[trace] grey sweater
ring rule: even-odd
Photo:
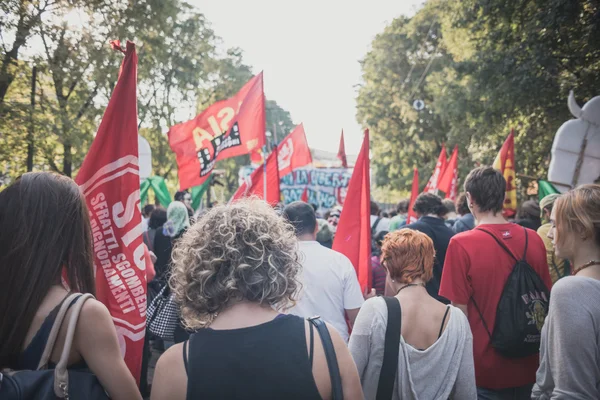
[[[531,399],[547,400],[570,399],[578,400],[600,399],[600,280],[574,276],[561,279],[552,287],[549,310],[542,332],[540,354],[540,363]]]
[[[422,400],[442,400],[453,399],[468,400],[477,398],[475,380],[472,344],[472,336],[467,318],[458,308],[450,306],[449,321],[441,337],[431,346],[423,351],[414,348],[401,339],[398,360],[398,370],[394,390],[393,399]],[[385,332],[387,325],[387,308],[384,300],[380,298],[373,298],[364,303],[355,322],[349,344],[350,351],[357,366],[363,389],[365,400],[376,399],[379,376],[383,360],[385,337]]]

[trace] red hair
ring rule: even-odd
[[[432,278],[433,272],[433,266],[435,251],[432,240],[428,236],[421,232],[406,228],[386,234],[382,247],[382,264],[389,272],[392,279],[401,283],[411,283],[416,279],[422,279],[424,283],[428,281]]]

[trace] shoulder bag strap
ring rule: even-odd
[[[343,392],[340,372],[334,347],[330,334],[325,323],[319,316],[307,319],[317,330],[321,339],[324,349],[330,375],[332,390],[332,400],[343,400]]]
[[[379,378],[376,400],[388,400],[392,399],[395,380],[397,375],[399,351],[401,332],[401,308],[398,299],[394,297],[384,297],[388,312],[388,317],[385,337],[384,354],[382,366]]]
[[[72,345],[79,316],[84,303],[89,299],[95,297],[88,293],[80,295],[73,307],[69,322],[63,350],[59,361],[54,371],[54,392],[58,398],[68,398],[68,391],[69,379],[67,368],[68,361]]]
[[[508,248],[505,244],[500,241],[494,234],[482,228],[477,228],[475,229],[486,233],[492,237],[500,246],[501,247],[516,261],[518,262],[519,260]],[[526,245],[525,252],[527,249],[527,234],[526,237]]]
[[[37,370],[41,370],[46,368],[52,353],[56,340],[64,319],[64,317],[72,302],[72,301],[80,295],[78,292],[73,294],[69,294],[64,298],[62,302],[59,310],[56,316],[52,327],[47,340],[46,345],[43,352],[38,365]]]

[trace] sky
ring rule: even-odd
[[[231,0],[227,1],[211,0],[187,0],[205,14],[216,34],[222,38],[225,47],[240,47],[244,52],[244,62],[252,66],[255,73],[264,71],[265,95],[291,113],[294,123],[303,123],[310,147],[337,153],[340,133],[343,128],[347,154],[357,154],[361,144],[362,130],[356,119],[356,104],[357,86],[361,81],[361,71],[359,62],[366,54],[374,37],[384,29],[387,24],[400,15],[413,15],[424,0],[377,0],[361,1],[335,0]]]

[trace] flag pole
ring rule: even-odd
[[[263,193],[264,199],[266,202],[267,198],[267,167],[266,163],[267,157],[267,145],[263,146]]]

